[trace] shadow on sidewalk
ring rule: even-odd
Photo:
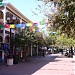
[[[18,64],[11,66],[7,66],[9,67],[5,66],[1,68],[0,69],[0,75],[30,75],[34,73],[46,65],[51,62],[57,62],[61,60],[55,60],[55,59],[60,57],[56,55],[55,56],[51,55],[50,55],[48,55],[44,57],[39,57],[37,56],[33,57],[35,56],[31,57],[27,57],[27,61],[25,62],[21,62]]]

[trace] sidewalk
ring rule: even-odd
[[[62,54],[57,54],[59,55],[56,54],[51,55],[54,56],[60,56],[56,58],[55,57],[54,61],[49,62],[49,63],[44,66],[39,70],[34,73],[33,75],[37,75],[35,74],[40,75],[40,73],[46,75],[74,75],[74,70],[75,72],[74,65],[73,58],[63,58],[65,57],[60,55]]]
[[[8,66],[4,65],[0,66],[0,75],[74,75],[74,69],[75,71],[74,65],[75,61],[74,63],[73,58],[66,58],[60,54],[50,54],[52,55],[47,55],[44,57],[28,57],[26,62],[20,62],[19,64],[15,64],[12,66]]]

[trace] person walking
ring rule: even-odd
[[[71,45],[69,52],[69,57],[73,57],[73,49]]]
[[[72,56],[70,57],[73,57],[73,47],[71,45],[71,54]]]

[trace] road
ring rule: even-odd
[[[0,75],[75,75],[74,73],[75,67],[74,69],[75,64],[75,60],[74,62],[73,58],[67,58],[60,54],[49,54],[51,55],[47,55],[44,57],[35,57],[37,56],[33,57],[29,57],[28,56],[27,61],[20,62],[17,64],[12,65],[14,66],[7,66],[4,64],[5,65],[0,65]]]

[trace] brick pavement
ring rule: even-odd
[[[74,62],[73,58],[67,58],[63,56],[60,54],[50,54],[52,55],[47,55],[44,57],[28,57],[26,62],[19,62],[19,64],[15,64],[12,66],[0,65],[0,75],[74,75],[74,72],[75,68],[74,67],[75,63],[74,65],[75,61]]]

